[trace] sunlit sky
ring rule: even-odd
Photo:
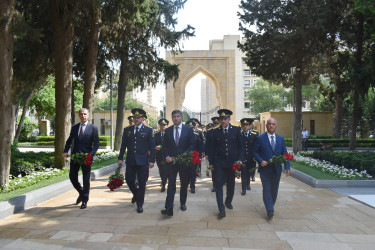
[[[179,24],[176,26],[176,30],[181,30],[189,24],[195,28],[195,36],[187,40],[181,42],[181,46],[183,50],[208,50],[210,40],[219,39],[223,39],[224,35],[241,35],[241,32],[238,30],[239,26],[239,20],[237,14],[239,10],[240,0],[188,0],[185,4],[183,9],[180,10],[176,16]],[[202,74],[199,74],[187,83],[184,106],[194,111],[200,111],[201,107],[200,98],[200,89],[202,77],[206,77]],[[161,97],[155,99],[160,100]]]

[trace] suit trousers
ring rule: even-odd
[[[135,165],[127,164],[126,166],[126,170],[125,179],[128,186],[133,195],[136,199],[136,203],[138,207],[139,207],[143,206],[147,179],[148,177],[148,169],[149,169],[148,165]],[[137,189],[136,181],[136,177],[138,177],[138,185],[139,187]]]
[[[166,163],[162,164],[162,161],[157,161],[157,165],[158,167],[159,173],[161,180],[161,185],[164,186],[166,185],[167,181],[167,168]]]
[[[195,189],[196,177],[196,173],[198,168],[200,168],[200,165],[194,165],[192,164],[188,167],[190,167],[189,174],[189,181],[190,187],[191,189]]]
[[[176,181],[177,175],[179,172],[180,182],[180,204],[186,204],[187,196],[187,190],[189,178],[189,166],[174,164],[167,163],[167,172],[168,180],[167,195],[165,205],[165,209],[169,210],[173,209],[174,203],[174,198],[176,191]]]
[[[90,183],[91,165],[89,166],[84,165],[80,165],[72,161],[70,163],[70,168],[69,177],[71,182],[73,186],[78,192],[80,197],[81,197],[82,201],[87,202],[89,199]],[[81,167],[82,169],[83,188],[81,185],[79,181],[78,180],[78,173]]]
[[[233,199],[235,186],[235,174],[231,167],[229,168],[221,168],[215,167],[215,178],[216,198],[219,211],[225,211],[225,208],[223,200],[223,186],[225,182],[226,184],[226,190],[227,188],[225,203],[227,203],[231,204]]]
[[[250,169],[251,169],[250,165],[246,163],[241,166],[241,181],[242,191],[246,191],[246,187],[251,183],[249,182],[248,184],[247,180],[249,179],[250,181],[250,175],[248,171]]]
[[[260,177],[262,182],[263,192],[263,200],[267,211],[274,211],[274,206],[276,202],[281,174],[277,174],[275,170],[265,173],[260,173]]]

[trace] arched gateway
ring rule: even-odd
[[[256,81],[256,76],[252,75],[244,62],[244,55],[237,49],[237,43],[241,37],[238,36],[225,36],[223,40],[214,40],[210,41],[210,50],[185,51],[176,55],[168,51],[166,57],[168,61],[179,65],[180,72],[179,77],[174,86],[171,82],[167,84],[166,93],[166,116],[169,117],[172,111],[176,109],[181,109],[185,98],[185,88],[188,82],[196,75],[200,73],[204,75],[215,85],[216,91],[216,98],[220,108],[226,108],[233,111],[232,122],[237,121],[244,117],[249,115],[245,97],[245,90],[249,87]]]

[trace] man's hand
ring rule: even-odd
[[[214,165],[209,165],[209,167],[211,171],[214,170]]]
[[[290,175],[290,170],[285,170],[285,173],[287,177]]]
[[[157,146],[156,147],[156,151],[160,151],[160,145],[159,145]]]
[[[122,160],[118,160],[118,165],[122,165],[123,163],[123,161]]]
[[[149,163],[149,168],[153,168],[154,167],[154,163],[149,162],[151,163]]]
[[[172,157],[166,157],[166,161],[167,163],[171,163],[172,161]]]
[[[262,161],[261,163],[261,167],[266,167],[268,163],[267,161]]]
[[[63,153],[62,156],[62,158],[65,158],[69,155],[67,153]]]

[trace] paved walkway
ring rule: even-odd
[[[210,192],[211,186],[210,178],[198,178],[197,194],[188,194],[187,208],[184,212],[178,209],[179,197],[177,193],[175,201],[175,215],[171,218],[166,218],[159,213],[163,209],[166,193],[160,193],[158,173],[156,167],[151,171],[145,198],[144,213],[136,214],[136,206],[130,202],[132,196],[127,187],[111,192],[106,186],[108,176],[92,181],[91,196],[87,209],[81,210],[74,203],[77,195],[75,191],[70,191],[19,214],[14,215],[0,221],[0,249],[170,249],[318,249],[375,249],[375,209],[327,189],[315,189],[291,177],[282,177],[280,187],[279,198],[276,205],[274,218],[271,222],[265,219],[266,214],[262,199],[262,190],[258,175],[250,190],[245,197],[240,195],[240,181],[236,182],[236,192],[233,203],[234,210],[227,210],[227,217],[218,221],[215,194]]]

